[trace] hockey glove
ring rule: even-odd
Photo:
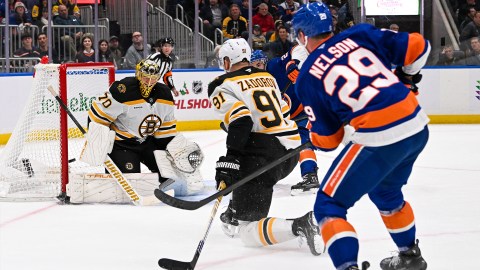
[[[299,74],[299,71],[298,66],[299,60],[292,60],[288,62],[286,66],[286,72],[289,79],[294,85],[296,81]]]
[[[403,71],[402,66],[397,66],[395,70],[396,75],[402,83],[404,83],[406,87],[412,91],[415,95],[418,95],[418,88],[416,84],[420,82],[422,78],[422,74],[419,73],[412,75],[407,74]]]
[[[219,184],[223,181],[227,187],[231,185],[241,178],[240,163],[239,159],[234,156],[229,155],[225,156],[221,156],[216,164],[216,174],[215,179],[217,183],[216,187],[218,188]]]

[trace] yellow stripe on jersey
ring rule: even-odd
[[[240,101],[236,101],[232,106],[225,114],[224,119],[225,124],[228,125],[230,122],[230,118],[231,118],[230,114],[234,111],[243,106],[246,108],[244,103]]]
[[[133,138],[136,136],[128,132],[120,130],[115,124],[112,124],[111,126],[113,130],[118,134],[116,135],[121,135],[121,137],[132,138]]]
[[[162,99],[158,99],[154,102],[168,105],[172,105],[173,107],[174,103],[175,102],[168,100]]]
[[[110,125],[111,122],[109,122],[101,118],[97,117],[94,112],[92,107],[92,109],[88,111],[88,113],[90,120],[91,120],[99,124],[107,126]]]
[[[170,127],[175,126],[177,124],[177,120],[174,120],[170,121],[166,121],[161,124],[161,128]]]
[[[95,109],[95,111],[98,115],[107,119],[111,122],[114,122],[115,120],[115,119],[107,114],[99,107],[97,103],[93,102],[92,105],[93,109]]]
[[[244,109],[242,109],[233,115],[231,115],[229,121],[230,123],[242,117],[243,117],[247,116],[252,117],[252,115],[250,111],[246,108]]]
[[[154,133],[154,135],[156,138],[163,137],[169,137],[175,134],[177,134],[177,131],[174,127],[173,129],[163,130],[159,130]]]

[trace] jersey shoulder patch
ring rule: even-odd
[[[119,102],[122,103],[134,100],[142,99],[139,86],[138,80],[134,77],[126,77],[126,78],[116,81],[110,86],[109,91],[114,99]]]

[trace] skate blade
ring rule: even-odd
[[[318,188],[312,188],[308,190],[298,189],[292,189],[291,192],[291,196],[306,195],[316,194],[318,192]]]

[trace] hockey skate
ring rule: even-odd
[[[301,194],[314,194],[317,192],[320,185],[316,171],[315,172],[304,174],[306,175],[302,176],[302,181],[296,184],[291,187],[291,195],[294,196]]]
[[[320,234],[319,233],[319,229],[314,219],[312,210],[305,215],[299,218],[294,219],[292,226],[293,234],[307,240],[306,241],[312,254],[316,256],[321,255],[325,250],[324,244]]]
[[[418,246],[418,238],[415,244],[406,251],[400,251],[397,256],[395,256],[383,259],[380,263],[381,270],[423,270],[427,269],[427,264],[421,255],[421,252]]]
[[[232,238],[234,238],[237,236],[239,228],[239,224],[238,220],[234,217],[235,210],[232,207],[232,201],[230,201],[228,207],[226,211],[220,215],[220,219],[222,223],[222,229],[224,233],[228,236]]]

